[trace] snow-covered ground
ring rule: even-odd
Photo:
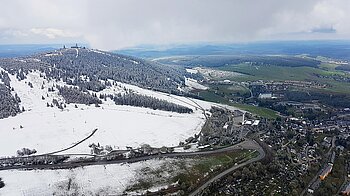
[[[11,85],[22,101],[20,105],[24,107],[26,111],[14,117],[0,119],[0,157],[16,155],[16,151],[22,148],[36,149],[39,154],[50,152],[66,148],[88,136],[95,128],[99,129],[92,137],[65,153],[90,153],[89,144],[93,143],[103,145],[110,145],[116,149],[124,149],[128,146],[138,147],[142,144],[149,144],[154,147],[171,146],[177,146],[180,142],[195,134],[199,133],[205,122],[205,118],[202,109],[209,110],[213,103],[157,92],[118,82],[99,93],[108,94],[123,93],[124,89],[132,90],[133,92],[162,99],[191,108],[194,112],[190,114],[185,114],[128,106],[116,106],[112,100],[108,99],[97,107],[78,104],[76,109],[75,104],[68,104],[62,111],[56,107],[47,107],[47,103],[51,103],[54,97],[60,102],[65,100],[55,92],[47,92],[54,85],[66,85],[61,81],[55,82],[44,79],[39,72],[33,72],[27,75],[27,79],[18,82],[15,76],[10,75]],[[129,164],[119,164],[99,166],[92,166],[60,170],[14,170],[0,171],[0,177],[5,183],[5,187],[0,189],[0,196],[63,195],[121,195],[127,187],[135,184],[142,174],[143,167],[161,171],[164,164],[169,165],[167,161],[174,161],[174,159],[162,159],[160,160],[151,160]],[[167,186],[162,183],[149,190],[156,190]],[[193,146],[186,151],[193,151],[197,148]],[[28,82],[31,82],[34,88],[30,88]],[[185,151],[178,147],[175,151]],[[127,193],[131,195],[136,193]]]
[[[93,136],[83,143],[66,152],[69,153],[90,153],[89,144],[93,143],[103,145],[110,145],[118,149],[125,149],[127,146],[138,147],[142,144],[149,144],[154,147],[169,146],[175,146],[189,137],[199,132],[205,122],[205,118],[198,106],[191,100],[187,98],[152,91],[126,84],[118,83],[118,86],[114,86],[103,91],[102,93],[116,93],[121,91],[125,87],[138,93],[163,99],[192,108],[195,113],[189,114],[184,114],[127,106],[117,106],[110,100],[104,101],[101,107],[78,105],[78,109],[73,106],[76,104],[68,104],[64,110],[61,110],[56,107],[52,108],[46,106],[47,102],[51,103],[53,98],[63,100],[56,91],[49,93],[47,89],[55,84],[63,85],[63,82],[56,82],[48,81],[41,77],[39,72],[29,73],[26,80],[18,81],[14,76],[10,75],[11,81],[11,85],[22,100],[21,105],[26,111],[14,117],[0,119],[0,156],[12,156],[16,155],[16,151],[22,148],[36,149],[38,154],[50,152],[66,148],[88,136],[96,128],[99,130]],[[203,101],[195,100],[195,102],[205,109],[209,109],[213,103]],[[32,83],[34,88],[29,87],[28,82]]]
[[[55,85],[67,85],[62,81],[49,81],[43,78],[43,74],[36,71],[27,75],[27,79],[18,82],[15,75],[10,75],[11,85],[14,89],[13,94],[17,94],[21,99],[20,107],[25,109],[25,111],[13,117],[0,119],[0,157],[15,156],[17,151],[23,148],[36,149],[38,154],[48,153],[66,148],[90,135],[93,130],[97,129],[94,135],[82,143],[64,153],[90,153],[89,144],[98,143],[103,146],[109,145],[116,149],[126,149],[126,146],[139,147],[143,144],[148,144],[153,147],[176,146],[182,141],[199,133],[205,122],[203,110],[208,110],[215,104],[208,102],[157,92],[118,82],[110,81],[113,85],[96,94],[108,94],[125,93],[125,89],[141,94],[158,98],[191,108],[194,112],[190,114],[185,114],[128,106],[117,106],[109,98],[97,107],[78,104],[69,104],[62,110],[55,107],[48,107],[54,98],[60,102],[65,102],[57,91],[51,92],[47,90]],[[128,164],[121,164],[81,167],[73,169],[51,170],[12,170],[0,171],[0,177],[5,183],[5,187],[0,189],[0,196],[12,196],[23,195],[27,196],[54,195],[122,195],[126,188],[137,182],[139,178],[145,175],[142,171],[145,167],[153,170],[164,170],[163,165],[172,165],[167,161],[172,161],[176,159],[162,159],[160,160],[150,160]],[[186,79],[187,88],[203,89],[207,88],[194,80]],[[190,149],[185,150],[179,147],[174,149],[178,152],[199,150],[192,144]],[[152,187],[151,191],[167,186],[159,182],[156,187]],[[45,56],[62,55],[61,52],[56,51]],[[187,71],[194,74],[201,70],[189,69]],[[111,55],[97,50],[90,50],[93,52]],[[174,168],[172,174],[179,172],[179,168]],[[164,171],[160,174],[163,177],[169,174]],[[76,48],[76,58],[79,57],[79,52]],[[80,76],[85,80],[90,80],[85,76]],[[29,85],[29,81],[33,85],[33,89]],[[39,59],[29,59],[34,62]],[[139,62],[131,60],[137,65]],[[147,178],[158,178],[153,176]]]
[[[187,72],[193,74],[197,74],[198,72],[198,70],[192,69],[186,69]]]
[[[94,52],[99,54],[108,55],[106,56],[111,56],[111,54],[105,52],[95,49],[88,49],[89,51]]]
[[[81,167],[73,169],[51,170],[29,170],[31,171],[14,170],[0,171],[0,176],[5,183],[5,187],[0,189],[0,196],[36,196],[59,195],[108,195],[122,195],[125,189],[130,185],[136,183],[137,179],[141,174],[140,170],[144,168],[155,170],[161,169],[159,167],[174,159],[163,159],[159,160],[150,160],[128,164],[121,164]]]
[[[199,84],[197,80],[190,78],[185,78],[185,85],[193,89],[204,90],[208,89],[209,88],[203,85]]]
[[[225,71],[213,69],[200,67],[196,67],[192,69],[195,70],[196,70],[200,73],[205,77],[211,79],[211,78],[220,79],[231,78],[236,77],[243,76],[243,74],[237,72]]]

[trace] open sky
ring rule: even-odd
[[[206,42],[245,42],[265,40],[281,40],[350,39],[350,0],[203,0],[0,0],[0,44],[27,44],[76,43],[86,43],[95,48],[110,50],[145,44],[170,44]]]

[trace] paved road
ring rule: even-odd
[[[250,149],[255,150],[259,152],[259,154],[257,157],[247,160],[247,161],[240,164],[234,166],[224,171],[210,179],[205,183],[189,195],[192,196],[200,195],[202,191],[212,183],[217,180],[232,172],[237,169],[245,166],[249,164],[260,160],[264,158],[265,157],[265,153],[264,151],[259,144],[254,141],[250,140],[249,140],[245,143],[240,146],[244,149]]]
[[[173,153],[153,155],[149,156],[137,157],[129,159],[116,160],[110,161],[94,161],[88,162],[68,163],[70,162],[57,164],[47,165],[48,164],[42,165],[25,165],[13,166],[4,168],[0,168],[0,172],[1,170],[24,169],[66,169],[84,166],[99,165],[115,164],[133,162],[143,161],[151,159],[160,158],[166,158],[185,157],[189,157],[205,155],[215,154],[232,151],[232,150],[243,149],[256,149],[256,143],[251,140],[247,140],[232,146],[224,148],[214,150],[194,152],[189,152]]]

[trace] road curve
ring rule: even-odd
[[[199,187],[188,196],[195,196],[200,195],[200,193],[212,183],[217,180],[232,172],[237,169],[245,166],[249,164],[260,160],[264,158],[265,157],[265,153],[261,146],[256,142],[251,140],[249,140],[245,143],[242,143],[241,145],[243,149],[248,149],[255,150],[259,152],[259,154],[257,157],[247,160],[247,161],[234,166],[220,173],[207,181],[201,186]]]

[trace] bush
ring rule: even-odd
[[[5,184],[0,177],[0,188],[2,188],[6,185]]]

